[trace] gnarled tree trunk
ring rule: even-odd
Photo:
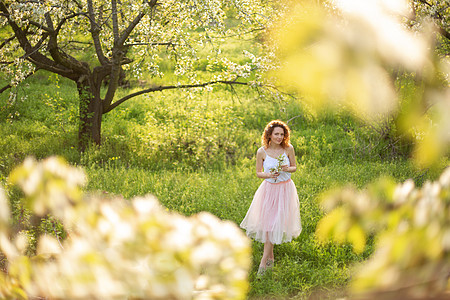
[[[97,84],[92,76],[83,75],[77,82],[77,87],[79,95],[79,148],[83,152],[90,143],[94,143],[100,146],[101,140],[101,124],[103,111],[102,102],[100,96],[100,87],[98,82]]]

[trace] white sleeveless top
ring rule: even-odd
[[[266,158],[264,159],[263,166],[264,172],[269,173],[271,168],[276,168],[278,164],[278,162],[277,158],[274,158],[268,155],[265,150],[263,146],[262,148],[266,155]],[[291,173],[282,171],[279,171],[280,175],[276,178],[276,182],[274,178],[266,178],[265,180],[271,183],[278,183],[289,180],[291,177]],[[288,157],[285,152],[282,155],[284,159],[282,165],[286,165],[290,166],[290,162]]]

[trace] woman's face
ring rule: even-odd
[[[279,127],[275,127],[270,137],[270,141],[275,143],[276,144],[281,144],[284,138],[284,132],[283,128]]]

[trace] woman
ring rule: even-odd
[[[262,275],[266,269],[273,267],[274,261],[273,249],[275,244],[290,242],[293,238],[298,237],[301,231],[301,223],[299,209],[299,202],[296,188],[291,178],[291,173],[296,172],[296,163],[294,149],[290,142],[290,129],[284,122],[277,120],[273,120],[267,125],[262,136],[262,147],[258,149],[256,157],[256,173],[257,177],[265,179],[256,192],[249,209],[243,221],[239,226],[246,230],[248,236],[260,242],[264,243],[264,252],[258,270],[258,275]]]

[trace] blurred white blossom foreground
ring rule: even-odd
[[[86,180],[83,172],[69,165],[59,158],[52,157],[40,162],[30,158],[10,174],[10,182],[22,188],[27,206],[38,216],[53,215],[62,221],[70,236],[61,245],[53,236],[43,235],[38,242],[36,257],[28,257],[23,254],[27,246],[27,239],[21,236],[10,237],[11,221],[9,204],[4,192],[0,188],[0,251],[6,256],[8,263],[8,274],[0,272],[0,298],[23,299],[38,297],[49,297],[53,299],[81,298],[110,299],[244,299],[248,288],[247,276],[250,263],[250,242],[234,223],[220,220],[209,213],[202,213],[188,218],[165,210],[153,196],[138,197],[128,201],[118,198],[83,197],[81,187]]]
[[[316,234],[323,241],[330,239],[340,243],[351,242],[356,252],[363,253],[370,236],[374,237],[374,254],[366,261],[359,266],[350,284],[352,295],[358,299],[450,299],[450,167],[448,167],[436,182],[426,182],[422,188],[417,188],[410,178],[401,185],[385,179],[371,185],[363,192],[350,187],[328,193],[323,197],[322,205],[327,214],[318,224]]]

